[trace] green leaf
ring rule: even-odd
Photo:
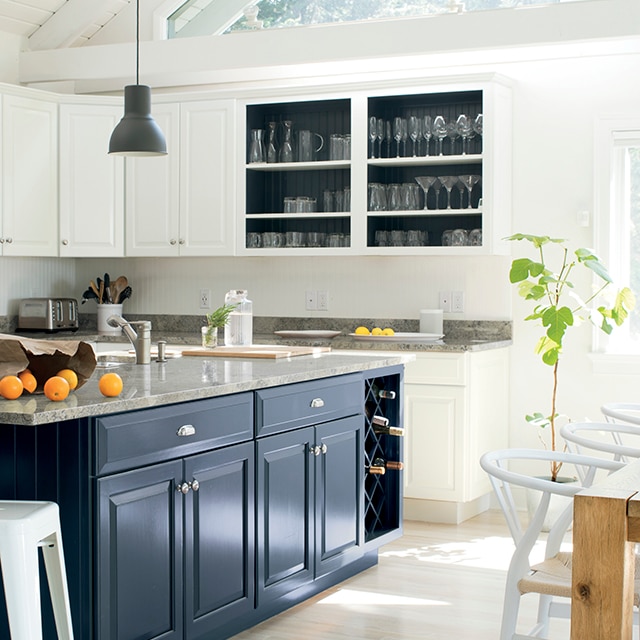
[[[525,416],[526,421],[531,424],[540,428],[544,428],[550,425],[550,419],[539,412],[535,412],[532,414]]]
[[[541,355],[542,361],[546,364],[552,366],[557,362],[561,350],[561,346],[553,340],[544,335],[538,341],[535,348],[535,353]]]
[[[548,327],[547,331],[547,335],[550,340],[554,341],[557,345],[561,346],[564,335],[568,326],[572,326],[574,322],[574,318],[571,309],[565,306],[558,308],[551,305],[544,313],[542,319],[543,326]]]
[[[631,311],[635,308],[636,300],[634,293],[627,287],[626,287],[617,292],[613,307],[611,311],[612,313],[611,317],[615,322],[617,326],[620,326],[626,319]]]
[[[589,249],[581,248],[575,251],[578,261],[591,270],[603,280],[608,283],[612,283],[613,281],[606,268],[600,261],[598,257]]]
[[[527,258],[521,258],[513,260],[509,275],[511,284],[526,280],[529,276],[536,277],[544,271],[544,265]]]
[[[561,244],[567,240],[561,239],[555,239],[548,236],[538,236],[527,234],[516,233],[512,235],[505,238],[504,239],[508,241],[518,241],[525,240],[533,244],[533,246],[537,249],[550,242]]]

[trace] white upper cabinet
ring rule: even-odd
[[[6,256],[55,256],[58,252],[57,222],[58,218],[57,103],[43,99],[4,94],[1,101],[2,122],[1,187],[2,197],[0,223],[0,253]]]
[[[241,139],[244,150],[238,184],[238,252],[246,255],[305,254],[328,255],[473,255],[509,253],[503,239],[510,231],[511,179],[511,91],[508,82],[492,74],[474,77],[412,80],[405,84],[381,82],[378,87],[359,90],[356,84],[348,93],[301,95],[244,102],[245,135]],[[293,154],[281,153],[289,137],[292,142]],[[443,124],[440,142],[434,125],[437,120]],[[462,128],[461,115],[477,127]]]
[[[124,163],[122,157],[108,155],[108,146],[111,133],[123,115],[122,107],[96,103],[87,104],[61,104],[60,109],[60,255],[70,257],[118,257],[124,255]]]
[[[233,100],[203,100],[176,104],[158,104],[153,107],[153,115],[167,137],[168,157],[155,159],[141,158],[127,159],[127,256],[215,256],[234,255],[235,192],[234,188],[236,135],[235,118],[235,104]]]

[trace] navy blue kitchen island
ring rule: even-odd
[[[401,438],[380,431],[377,421],[402,426],[403,359],[397,356],[329,353],[274,361],[209,358],[184,358],[142,366],[123,364],[116,369],[126,384],[120,398],[103,399],[96,388],[100,370],[66,403],[51,403],[42,396],[0,403],[0,499],[51,500],[59,503],[75,634],[84,640],[183,639],[226,639],[377,563],[377,547],[402,534],[402,472],[389,466],[387,473],[369,473],[373,462],[402,460]],[[43,609],[45,640],[56,636],[45,583]],[[0,637],[9,637],[3,606],[0,615]]]

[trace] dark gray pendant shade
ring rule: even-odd
[[[166,141],[162,131],[151,115],[151,91],[149,86],[136,84],[125,86],[124,91],[124,115],[112,133],[109,145],[109,154],[131,156],[151,156],[167,154]]]

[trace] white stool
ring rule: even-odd
[[[23,501],[0,501],[0,559],[10,631],[12,640],[42,640],[42,628],[40,604],[40,587],[38,557],[38,546],[42,548],[57,631],[60,640],[73,640],[73,633],[60,526],[58,505],[51,502]]]

